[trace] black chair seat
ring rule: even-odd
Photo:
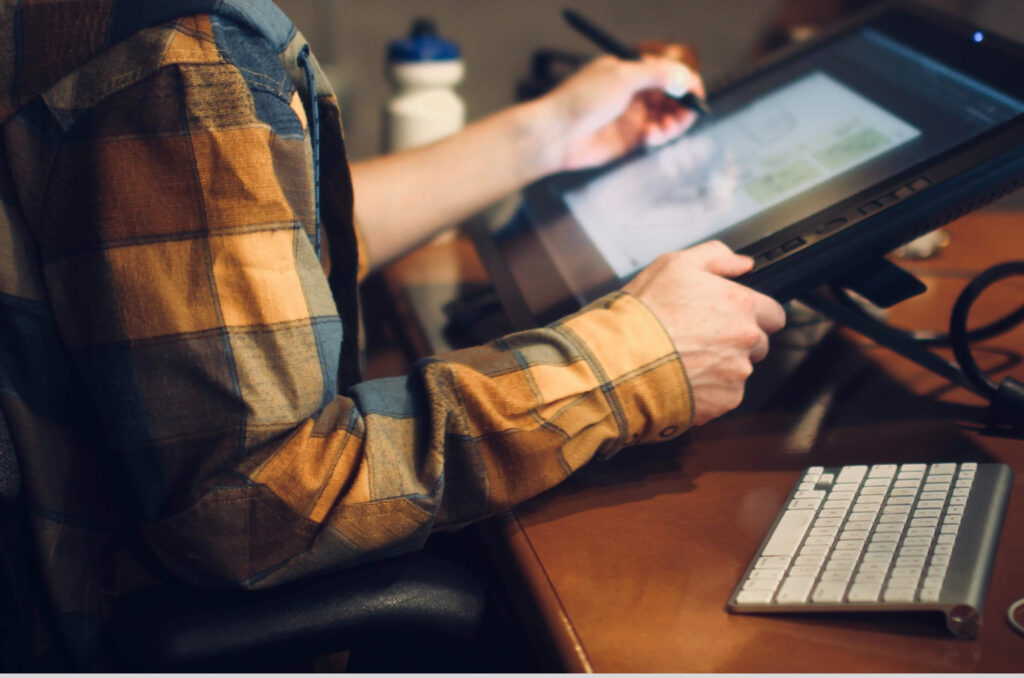
[[[112,624],[112,637],[122,669],[137,671],[265,670],[344,649],[359,651],[360,646],[374,647],[384,641],[396,649],[408,644],[425,644],[454,651],[469,644],[479,631],[485,607],[485,593],[478,578],[462,567],[418,553],[301,580],[273,589],[254,591],[206,591],[188,587],[152,589],[125,596],[116,609]]]

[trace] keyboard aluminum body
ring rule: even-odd
[[[870,466],[810,467],[801,476],[729,600],[727,609],[740,613],[895,611],[938,611],[944,613],[949,630],[958,637],[975,638],[981,622],[986,591],[1012,482],[1012,471],[1006,465],[991,463],[939,463],[931,464],[883,464]]]

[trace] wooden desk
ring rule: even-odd
[[[526,622],[550,653],[550,668],[581,672],[1014,672],[1024,670],[1024,637],[1015,634],[1004,621],[1008,605],[1024,595],[1024,440],[985,436],[973,422],[980,399],[843,329],[807,346],[799,330],[774,339],[772,359],[755,373],[748,400],[742,408],[669,444],[626,449],[610,462],[590,465],[567,482],[498,519],[496,546],[512,586],[520,586]],[[938,615],[731,615],[723,606],[804,466],[952,460],[997,460],[1014,467],[1016,478],[989,588],[982,629],[974,642],[953,638]],[[983,212],[967,217],[951,226],[952,244],[936,259],[906,265],[927,283],[930,291],[891,310],[890,321],[909,327],[943,330],[953,299],[974,272],[1007,259],[1024,259],[1024,214]],[[1024,326],[978,349],[975,356],[983,368],[1024,379]],[[1024,301],[1024,278],[1002,282],[980,299],[971,324],[1008,312]],[[481,273],[478,263],[464,263],[465,251],[448,250],[449,269]],[[398,295],[416,275],[398,268],[388,276]],[[421,253],[419,276],[430,255]]]

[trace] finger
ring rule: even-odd
[[[745,255],[734,254],[722,241],[713,240],[705,242],[683,251],[681,254],[689,264],[699,267],[715,275],[732,278],[747,272],[753,268],[753,259]]]
[[[679,252],[676,256],[690,265],[705,269],[709,261],[732,254],[731,249],[721,241],[717,240],[709,240],[688,248]]]
[[[766,357],[769,349],[769,343],[768,336],[765,332],[760,332],[757,340],[750,352],[750,359],[752,363],[759,363]]]
[[[784,308],[775,300],[767,296],[760,293],[755,293],[757,296],[755,308],[755,317],[761,329],[768,334],[772,334],[780,330],[785,326],[786,316]]]
[[[697,121],[697,113],[676,104],[674,112],[662,114],[658,119],[651,120],[645,132],[644,143],[648,148],[657,148],[679,137]]]
[[[720,256],[709,259],[704,267],[709,272],[727,278],[734,278],[748,272],[753,268],[754,262],[752,258],[745,255],[741,255],[730,252]]]

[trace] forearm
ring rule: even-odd
[[[355,195],[355,216],[363,234],[374,266],[378,267],[429,238],[443,228],[453,225],[556,168],[557,159],[550,151],[551,141],[557,137],[557,117],[548,113],[549,104],[543,99],[512,107],[473,123],[457,134],[424,147],[353,163],[352,172]]]

